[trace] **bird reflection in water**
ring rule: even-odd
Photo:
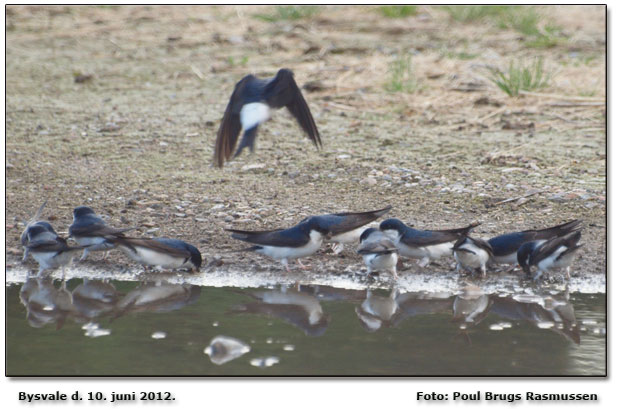
[[[379,330],[382,326],[389,326],[392,319],[398,311],[398,305],[396,301],[396,297],[398,293],[397,289],[392,289],[387,297],[375,294],[371,289],[366,289],[366,297],[360,306],[356,306],[355,311],[362,325],[367,331],[372,332]]]
[[[114,319],[127,314],[147,311],[150,312],[167,312],[180,309],[197,301],[201,293],[201,286],[185,284],[158,283],[148,283],[142,284],[128,293],[117,302],[114,311]]]
[[[26,317],[30,326],[37,328],[50,324],[56,324],[56,329],[62,328],[68,316],[74,312],[71,293],[67,290],[65,281],[62,281],[60,288],[55,287],[51,278],[47,277],[29,277],[20,289],[20,301],[26,308]]]
[[[91,321],[96,318],[108,314],[112,312],[119,297],[116,289],[113,284],[102,280],[95,280],[84,278],[82,283],[73,289],[72,294],[74,311],[80,316],[76,321]]]
[[[92,329],[98,329],[98,324],[94,321],[109,315],[113,315],[113,319],[129,313],[146,311],[165,312],[179,309],[192,303],[196,302],[201,292],[201,286],[159,283],[155,284],[149,283],[140,285],[123,296],[119,294],[114,285],[106,280],[97,280],[84,278],[82,283],[76,286],[72,291],[68,290],[65,280],[61,281],[60,287],[55,287],[52,277],[29,277],[21,287],[19,296],[21,302],[26,308],[26,317],[30,326],[37,328],[50,324],[56,324],[56,329],[61,329],[68,318],[77,323],[84,324],[87,337],[92,335]],[[96,335],[104,335],[99,331]],[[107,330],[104,334],[110,334]]]
[[[569,293],[566,291],[564,295],[559,296],[547,295],[510,295],[501,297],[497,295],[492,295],[493,304],[491,308],[491,312],[509,320],[520,321],[526,321],[531,323],[542,329],[548,329],[561,335],[575,343],[580,345],[580,327],[577,323],[573,306],[569,300]]]
[[[330,321],[330,316],[324,313],[319,301],[315,296],[282,286],[281,290],[265,290],[245,292],[239,292],[254,298],[255,302],[239,305],[230,309],[229,313],[244,313],[264,315],[281,319],[299,328],[308,336],[320,336],[324,334]]]
[[[369,332],[373,332],[383,327],[397,327],[405,320],[414,316],[441,313],[451,311],[454,297],[447,293],[413,292],[403,293],[399,293],[396,289],[392,289],[387,297],[376,295],[374,291],[367,289],[365,298],[360,305],[356,307],[356,313],[363,327]]]

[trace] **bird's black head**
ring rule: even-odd
[[[45,232],[49,232],[49,230],[47,227],[37,224],[34,225],[28,228],[27,232],[28,240],[30,241],[35,237]],[[53,233],[53,229],[52,227],[52,231]]]
[[[369,228],[365,230],[364,230],[360,237],[360,243],[361,243],[365,240],[373,233],[379,231],[375,228]]]
[[[517,260],[519,264],[523,270],[527,275],[531,274],[530,265],[531,256],[535,248],[535,242],[527,242],[520,247],[517,252]]]
[[[277,73],[277,77],[281,77],[286,76],[293,77],[293,72],[289,69],[285,68],[281,68]]]
[[[56,233],[54,229],[50,223],[46,221],[38,221],[32,226],[39,226],[43,228],[45,230],[54,233]],[[28,228],[31,229],[31,228],[32,227]]]
[[[200,269],[202,262],[202,256],[199,250],[195,247],[193,245],[187,244],[188,249],[191,254],[191,258],[190,259],[194,266],[197,271]]]
[[[313,230],[318,232],[325,236],[329,234],[329,229],[322,224],[320,218],[316,217],[309,217],[304,220],[301,224],[305,225],[309,233]]]
[[[406,226],[403,222],[398,219],[394,218],[384,220],[379,227],[381,231],[391,230],[395,230],[401,234],[404,230]]]
[[[73,210],[73,214],[74,218],[82,217],[88,215],[94,214],[95,216],[95,212],[90,208],[86,206],[78,206]]]

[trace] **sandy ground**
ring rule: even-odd
[[[321,6],[314,15],[302,19],[266,21],[254,15],[275,13],[273,7],[7,7],[6,96],[6,247],[8,268],[19,265],[21,224],[48,198],[44,215],[60,232],[67,232],[74,206],[90,205],[116,227],[139,226],[139,235],[176,237],[197,245],[209,266],[201,275],[217,272],[263,274],[282,269],[260,255],[230,253],[244,245],[230,238],[223,228],[258,229],[291,226],[307,215],[393,206],[392,215],[421,228],[444,229],[481,221],[475,235],[487,237],[510,231],[546,227],[574,218],[584,219],[584,248],[573,266],[574,276],[606,274],[606,191],[605,32],[604,7],[559,6],[537,8],[545,23],[559,27],[560,42],[549,48],[530,48],[527,36],[485,20],[472,23],[456,22],[441,8],[420,7],[416,16],[388,19],[370,7]],[[255,155],[245,154],[221,169],[211,166],[216,131],[234,84],[248,73],[269,77],[282,67],[292,68],[299,86],[317,82],[318,89],[303,90],[323,139],[323,150],[317,151],[287,113],[280,110],[260,131]],[[536,94],[510,98],[489,81],[486,66],[507,68],[510,61],[530,61],[540,55],[551,74],[550,85]],[[344,274],[362,270],[361,260],[350,248],[339,256],[318,254],[310,259],[313,271],[301,275]],[[393,60],[410,54],[416,88],[410,92],[387,92]],[[130,265],[118,251],[105,263],[97,253],[81,268]],[[422,271],[435,274],[450,270],[450,262]],[[404,276],[421,272],[413,261],[407,261]]]

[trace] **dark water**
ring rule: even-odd
[[[6,366],[8,376],[25,375],[604,375],[606,347],[605,294],[544,294],[538,289],[531,295],[483,294],[479,289],[465,288],[457,294],[403,293],[387,289],[359,290],[341,289],[325,286],[302,286],[294,288],[249,289],[74,279],[63,285],[60,281],[30,279],[25,283],[7,285]],[[203,352],[211,340],[220,335],[235,338],[250,346],[250,351],[232,360],[233,347],[223,342],[213,348],[212,358]]]

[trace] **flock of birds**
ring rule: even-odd
[[[391,210],[390,206],[379,210],[330,214],[307,217],[293,227],[266,231],[252,231],[228,229],[234,239],[249,242],[252,246],[238,251],[254,251],[279,261],[289,271],[289,260],[297,260],[300,268],[306,268],[299,260],[318,251],[324,242],[333,244],[334,253],[340,253],[346,244],[358,244],[357,253],[362,256],[369,273],[387,271],[397,278],[398,255],[418,260],[421,267],[444,257],[454,255],[458,272],[480,270],[484,277],[489,266],[503,264],[519,264],[528,276],[532,276],[531,267],[538,268],[532,279],[537,280],[547,271],[566,268],[566,278],[570,278],[570,268],[581,237],[581,220],[575,220],[545,229],[508,233],[486,240],[470,236],[471,230],[479,224],[475,223],[463,228],[442,230],[417,230],[394,218],[384,220],[378,227],[368,226]],[[127,232],[137,228],[116,229],[109,226],[89,207],[79,206],[73,210],[73,221],[68,231],[77,246],[69,246],[65,238],[59,236],[48,222],[39,220],[44,203],[26,227],[21,237],[25,261],[30,253],[39,264],[39,275],[45,270],[63,267],[70,263],[77,252],[83,252],[82,261],[93,251],[107,251],[118,248],[134,261],[144,266],[154,266],[160,269],[180,269],[199,270],[202,263],[202,256],[196,247],[180,240],[167,238],[141,238],[127,236]],[[242,129],[244,135],[233,157],[238,156],[246,146],[254,152],[258,127],[269,119],[271,110],[286,107],[317,148],[321,147],[321,139],[310,110],[289,69],[280,69],[275,77],[263,80],[249,74],[236,84],[217,134],[214,158],[215,165],[221,167],[231,158]]]
[[[306,268],[299,260],[317,252],[324,243],[331,243],[335,253],[340,253],[346,245],[358,244],[357,253],[361,255],[369,273],[387,271],[397,278],[398,255],[419,260],[421,267],[453,254],[457,264],[457,272],[480,270],[484,277],[488,266],[517,263],[531,276],[531,267],[538,267],[533,280],[538,280],[545,271],[565,268],[569,280],[570,268],[576,250],[580,248],[581,220],[575,220],[544,229],[507,233],[486,240],[472,237],[470,233],[478,222],[462,228],[442,230],[417,230],[394,218],[385,219],[377,227],[368,227],[392,209],[388,207],[378,210],[356,213],[352,212],[310,216],[291,228],[265,231],[249,231],[228,229],[234,238],[254,245],[237,251],[253,251],[280,261],[289,272],[289,260],[297,260],[300,268]],[[39,264],[39,275],[47,269],[63,268],[71,262],[77,252],[83,252],[81,261],[94,251],[109,251],[118,247],[127,257],[145,267],[152,266],[162,269],[187,269],[198,272],[202,263],[201,253],[196,247],[178,239],[129,237],[125,233],[136,228],[117,229],[109,226],[88,206],[79,206],[73,210],[73,221],[68,230],[70,236],[78,245],[70,246],[65,238],[58,235],[50,223],[38,219],[45,204],[43,204],[21,235],[21,242],[24,247],[24,262],[30,254]]]

